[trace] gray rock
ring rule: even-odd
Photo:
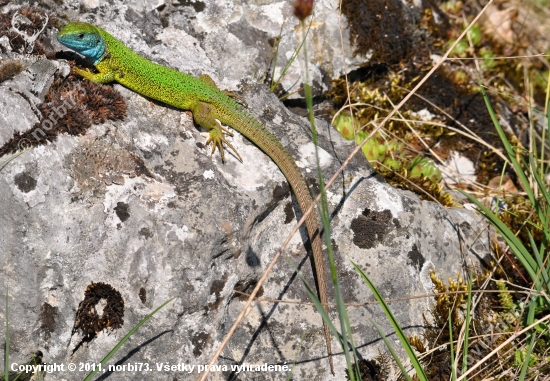
[[[136,380],[196,379],[198,365],[206,365],[245,303],[233,290],[250,292],[300,214],[278,168],[257,148],[237,133],[230,140],[243,157],[243,164],[229,154],[224,165],[218,153],[211,155],[204,133],[195,127],[190,113],[159,105],[116,84],[129,106],[126,120],[95,125],[83,136],[60,136],[53,144],[37,147],[15,159],[0,170],[0,275],[9,285],[11,344],[10,361],[21,364],[27,362],[32,352],[41,350],[47,363],[75,364],[99,362],[134,325],[170,297],[178,297],[139,329],[108,364],[146,364],[151,371],[119,371],[99,379]],[[465,209],[447,209],[394,188],[375,175],[363,156],[356,156],[328,192],[337,268],[346,303],[373,301],[372,295],[350,264],[352,260],[363,269],[386,299],[430,293],[429,269],[436,268],[442,280],[461,271],[465,265],[475,266],[490,252],[483,220]],[[316,185],[314,150],[307,121],[289,112],[265,87],[248,80],[259,66],[246,57],[257,50],[237,32],[221,41],[224,28],[249,28],[253,22],[241,16],[253,9],[287,8],[286,4],[240,5],[233,9],[208,3],[195,3],[195,7],[204,6],[194,22],[195,36],[173,27],[149,32],[159,40],[146,42],[125,17],[108,21],[105,15],[116,10],[130,19],[140,14],[137,6],[115,2],[111,7],[95,6],[97,22],[139,52],[176,68],[211,74],[225,87],[235,91],[237,82],[252,114],[268,126],[296,160],[307,179]],[[295,364],[292,379],[333,379],[329,374],[320,316],[311,305],[262,302],[255,303],[216,363],[229,369],[213,372],[211,379],[224,380],[236,375],[230,365]],[[82,344],[82,332],[72,332],[77,311],[91,282],[105,282],[120,292],[124,302],[124,323],[118,331],[102,331],[92,341]],[[307,236],[303,230],[291,242],[261,290],[263,298],[310,302],[296,267],[310,285],[314,284],[311,267],[304,245]],[[354,338],[362,357],[372,358],[385,349],[370,320],[377,321],[388,335],[392,329],[379,306],[349,307]],[[330,178],[354,147],[341,139],[329,124],[319,120],[320,160],[325,179]],[[430,299],[412,299],[389,304],[408,335],[420,332]],[[27,89],[47,89],[54,71],[44,70],[28,82],[14,78]],[[283,380],[288,373],[242,371],[238,379]],[[88,372],[62,371],[46,376],[46,380],[82,380]],[[334,340],[336,380],[344,379],[345,360]],[[0,131],[9,131],[13,110],[1,108]],[[164,370],[166,364],[194,365],[194,377],[177,370]],[[17,106],[29,115],[27,125],[32,125],[32,113],[21,99]],[[170,19],[182,18],[183,11],[166,15]],[[223,29],[212,21],[225,16]],[[62,63],[40,63],[48,68]],[[226,49],[236,44],[245,50]],[[195,49],[195,57],[186,54]]]
[[[40,112],[36,106],[44,101],[44,97],[53,80],[53,75],[57,70],[62,70],[68,74],[68,65],[64,63],[42,59],[35,62],[31,59],[27,59],[24,64],[28,65],[27,69],[12,79],[5,81],[0,84],[0,104],[5,111],[0,114],[2,121],[2,129],[0,129],[0,146],[7,142],[15,132],[22,132],[26,131],[39,121]],[[10,58],[15,55],[10,54],[6,56]]]

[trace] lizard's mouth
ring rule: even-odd
[[[93,25],[81,22],[73,22],[68,24],[59,31],[57,35],[57,40],[64,45],[80,53],[85,50],[92,48],[99,43],[101,39]]]
[[[104,53],[106,48],[103,38],[95,31],[89,29],[93,26],[85,23],[70,23],[57,33],[57,40],[66,47],[82,55],[90,62],[95,65],[100,60]]]
[[[68,33],[63,33],[63,31],[62,29],[59,33],[58,31],[57,38],[58,42],[71,49],[77,50],[76,49],[75,45],[71,38],[71,35]]]

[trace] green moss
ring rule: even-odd
[[[401,139],[393,138],[377,133],[363,145],[362,152],[370,163],[390,184],[403,189],[411,190],[425,200],[437,201],[446,206],[454,205],[452,196],[444,191],[443,187],[438,184],[441,179],[441,172],[429,158],[418,155],[414,156],[413,152],[406,149]],[[334,121],[335,128],[348,140],[354,139],[359,146],[369,134],[361,129],[360,124],[356,122],[356,118],[348,114],[342,113]]]

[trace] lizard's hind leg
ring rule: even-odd
[[[225,131],[231,135],[231,133],[221,126],[220,122],[212,116],[212,107],[207,103],[203,102],[199,102],[193,109],[192,111],[195,122],[208,130],[210,135],[206,143],[207,145],[212,141],[212,153],[214,153],[217,147],[219,148],[222,160],[223,163],[224,159],[224,151],[223,144],[226,144],[236,155],[242,163],[242,159],[237,150],[224,138],[223,132]]]
[[[219,89],[213,79],[207,74],[203,74],[198,78],[202,81],[208,84],[230,97],[239,100],[245,107],[249,107],[247,103],[243,98],[236,94],[235,93],[224,90]]]

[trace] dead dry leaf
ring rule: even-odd
[[[499,9],[499,4],[495,3],[488,8],[485,14],[484,25],[485,32],[490,35],[496,40],[507,45],[513,45],[516,40],[516,37],[512,27],[513,23],[516,19],[520,11],[515,6]]]

